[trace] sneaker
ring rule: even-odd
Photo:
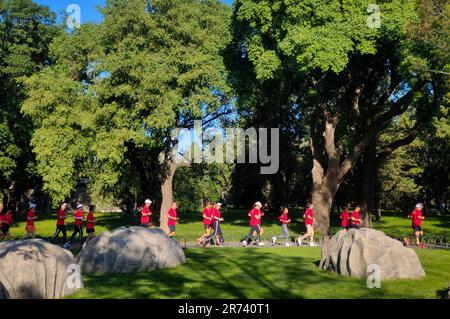
[[[243,246],[246,247],[247,245],[247,241],[243,240],[245,241],[242,241]]]
[[[264,242],[260,242],[256,245],[260,246],[264,246],[266,244]]]
[[[276,236],[272,237],[272,245],[275,245],[276,243],[277,238],[275,237]]]
[[[289,247],[291,245],[289,243],[285,243],[285,247]]]
[[[311,248],[312,247],[316,247],[318,245],[314,243],[310,243]]]

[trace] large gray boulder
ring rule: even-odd
[[[84,273],[126,273],[148,271],[163,268],[175,267],[185,262],[185,256],[181,247],[174,239],[170,238],[160,229],[147,229],[143,227],[122,227],[111,231],[103,233],[89,242],[82,250],[78,256],[77,261]]]
[[[77,290],[82,287],[81,273],[74,257],[70,252],[58,246],[46,242],[40,239],[34,239],[30,240],[25,240],[4,242],[0,243],[0,299],[55,299],[67,296],[73,293]]]
[[[422,267],[418,257],[413,249],[405,247],[401,242],[387,236],[383,232],[372,229],[362,228],[358,230],[352,228],[348,231],[341,230],[326,243],[322,249],[320,267],[325,270],[332,271],[342,275],[358,277],[367,277],[368,273],[368,266],[374,264],[380,266],[380,279],[395,279],[399,278],[410,279],[424,277],[425,273]]]

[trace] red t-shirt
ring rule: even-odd
[[[27,227],[28,226],[34,226],[34,219],[28,219],[29,218],[34,218],[35,216],[35,212],[31,210],[27,213]]]
[[[313,212],[311,208],[309,208],[305,211],[304,215],[305,221],[305,225],[312,225],[313,223],[313,216],[314,216]]]
[[[358,211],[353,211],[351,215],[351,217],[356,219],[360,219],[360,216]],[[352,219],[351,223],[354,225],[358,225],[361,223],[358,221],[353,221]]]
[[[142,209],[141,213],[142,215],[141,220],[141,224],[149,224],[150,222],[150,216],[151,214],[150,209],[146,204]],[[148,214],[150,215],[147,215]]]
[[[171,208],[170,208],[168,212],[168,216],[175,218],[177,217],[177,213],[175,209]],[[172,219],[169,218],[168,221],[168,226],[175,226],[176,224],[176,220]]]
[[[75,220],[75,225],[80,226],[82,225],[83,212],[80,210],[76,210],[74,214]]]
[[[57,225],[65,225],[65,219],[66,215],[64,210],[62,209],[61,208],[58,212],[57,221]]]
[[[419,228],[422,224],[422,219],[419,218],[419,216],[422,216],[422,211],[416,209],[412,212],[411,217],[412,215],[412,222],[413,226],[418,226]]]
[[[94,213],[93,212],[89,212],[87,216],[86,223],[87,221],[86,225],[86,229],[94,229],[95,220],[94,215]]]
[[[219,210],[215,208],[212,208],[212,215],[214,219],[219,219],[221,218],[221,214]]]
[[[12,216],[7,214],[4,214],[2,217],[2,223],[4,223],[10,225],[12,220]]]
[[[279,219],[282,223],[283,224],[287,224],[288,218],[287,213],[282,213],[279,217]]]
[[[207,215],[206,216],[211,219],[203,218],[203,224],[206,225],[210,225],[214,222],[213,221],[212,209],[204,208],[203,213],[203,215]]]
[[[342,221],[341,222],[341,226],[343,227],[347,227],[348,225],[349,214],[347,210],[346,210],[341,213],[340,217]]]
[[[250,226],[256,226],[260,224],[261,211],[255,208],[254,208],[249,212],[250,220]]]

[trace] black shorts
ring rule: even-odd
[[[421,232],[422,230],[421,226],[418,226],[412,225],[412,229],[416,232]]]
[[[357,229],[361,228],[360,227],[360,225],[358,224],[352,224],[351,223],[350,228]]]
[[[9,232],[10,226],[9,224],[3,224],[1,229],[3,234],[5,234]]]
[[[204,229],[207,230],[211,228],[211,225],[209,224],[204,224]]]
[[[140,225],[143,227],[148,228],[150,227],[150,224],[149,223],[145,223]]]
[[[174,226],[170,226],[169,224],[168,228],[169,227],[170,232],[174,232],[176,227]]]
[[[93,228],[89,229],[86,229],[86,231],[89,235],[91,233],[95,233],[95,229]]]

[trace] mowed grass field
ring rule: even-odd
[[[318,268],[320,257],[320,248],[314,247],[241,248],[221,247],[185,249],[187,264],[171,269],[158,270],[153,272],[122,275],[111,274],[105,275],[84,275],[85,288],[70,298],[439,298],[450,282],[450,250],[416,249],[426,273],[426,277],[418,280],[405,280],[383,281],[380,289],[368,289],[365,280],[345,277],[323,271]],[[242,210],[223,211],[225,221],[222,225],[225,241],[239,241],[249,231],[247,212]],[[384,215],[382,221],[374,223],[374,227],[396,238],[411,234],[410,221],[398,212]],[[194,241],[202,232],[201,213],[179,212],[180,222],[177,227],[177,236],[180,241]],[[119,213],[97,213],[96,234],[122,226],[139,225],[139,216],[131,216]],[[424,231],[432,236],[449,237],[450,216],[429,216],[424,224]],[[52,236],[55,230],[56,214],[50,214],[46,216],[40,216],[36,224],[38,236],[47,240]],[[267,214],[263,220],[266,241],[282,231],[276,219],[277,214]],[[304,228],[299,211],[289,214],[293,221],[289,228],[292,236],[303,233]],[[25,224],[23,216],[18,218],[11,229],[13,238],[18,239],[24,235]],[[338,221],[334,215],[332,221],[332,234],[339,229]],[[73,220],[68,218],[68,237],[72,231]],[[75,248],[72,253],[77,254],[79,249]]]

